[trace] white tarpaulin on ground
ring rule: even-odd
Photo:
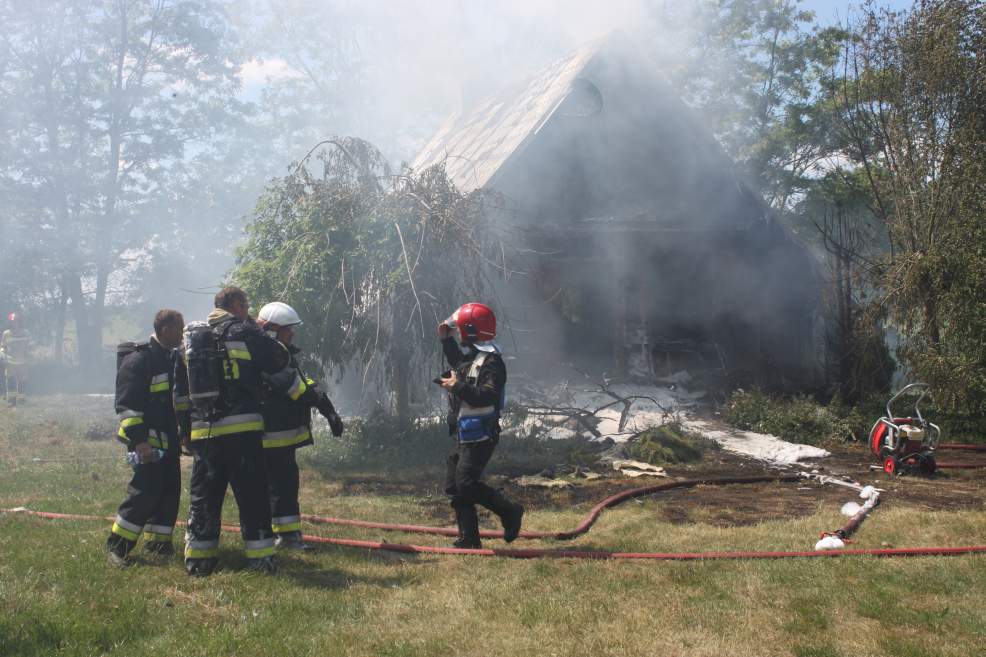
[[[551,438],[567,438],[578,434],[587,438],[610,439],[619,444],[645,430],[677,419],[687,429],[715,441],[728,451],[774,464],[791,464],[801,460],[821,458],[830,455],[826,450],[812,446],[787,442],[774,436],[730,428],[719,423],[697,417],[696,408],[697,402],[705,393],[689,391],[679,384],[688,380],[684,373],[678,373],[668,387],[628,384],[613,384],[607,387],[608,392],[588,381],[560,386],[547,390],[539,402],[554,408],[580,409],[591,413],[582,422],[592,422],[597,436],[587,430],[574,426],[569,415],[531,415],[523,424],[524,428],[544,427]]]

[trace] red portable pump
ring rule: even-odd
[[[933,475],[936,469],[934,453],[940,441],[940,427],[926,420],[921,414],[919,406],[930,391],[930,385],[923,383],[914,383],[906,386],[891,397],[886,406],[887,415],[878,419],[870,431],[869,440],[872,452],[881,459],[884,471],[892,475],[918,472],[927,476]],[[900,417],[893,412],[892,405],[906,394],[918,394],[914,404],[914,417]]]

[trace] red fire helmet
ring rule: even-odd
[[[494,339],[496,335],[496,318],[491,308],[481,303],[465,303],[452,315],[450,324],[459,330],[460,338],[463,343],[483,342]]]
[[[17,313],[13,312],[9,313],[9,314],[7,318],[8,322],[12,323],[18,321],[19,317]]]

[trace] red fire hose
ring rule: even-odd
[[[706,560],[857,556],[947,556],[986,553],[986,545],[873,549],[857,549],[789,551],[736,551],[639,553],[635,552],[612,552],[593,550],[501,549],[462,549],[447,547],[410,545],[309,535],[304,535],[306,542],[406,553],[493,556],[516,558],[621,559],[678,560]],[[595,506],[575,529],[564,532],[524,532],[520,535],[526,538],[571,538],[587,532],[603,510],[626,500],[665,490],[691,487],[702,484],[726,484],[799,481],[804,477],[797,475],[780,476],[686,480],[633,489],[610,496]],[[318,522],[407,532],[446,535],[454,533],[453,529],[412,525],[399,525],[313,516],[306,516]],[[94,520],[112,521],[112,517],[34,511],[18,507],[18,509],[0,509],[0,513],[22,513],[46,519]],[[855,517],[842,531],[852,532],[859,525]],[[238,526],[222,525],[224,531],[239,532]],[[500,532],[483,532],[484,537],[501,537]]]
[[[936,464],[936,469],[979,469],[986,468],[986,462],[982,461],[962,462],[944,462],[938,461]],[[938,445],[937,450],[950,450],[963,451],[986,452],[986,444],[968,444],[944,443]]]
[[[673,489],[688,488],[700,485],[720,485],[803,481],[804,477],[800,475],[780,475],[778,476],[763,476],[720,478],[705,478],[664,483],[627,490],[607,497],[593,507],[578,526],[568,531],[554,532],[521,531],[519,537],[529,539],[546,539],[569,540],[587,532],[605,509],[610,508],[630,499]],[[457,530],[453,528],[400,524],[391,524],[378,522],[344,519],[303,514],[301,519],[318,524],[331,524],[412,533],[451,536],[457,535]],[[502,538],[503,533],[499,531],[481,530],[481,538]]]

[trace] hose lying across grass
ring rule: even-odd
[[[871,556],[899,557],[906,556],[947,556],[986,553],[986,545],[950,547],[935,547],[783,551],[644,552],[617,552],[594,550],[510,549],[462,549],[450,547],[412,545],[310,535],[304,535],[305,542],[403,553],[490,556],[517,558],[613,559],[686,560],[764,559],[804,557]],[[805,474],[750,477],[698,479],[672,482],[631,489],[610,496],[595,505],[577,527],[569,531],[555,532],[524,531],[519,535],[523,538],[567,540],[588,532],[604,510],[631,499],[664,491],[701,485],[720,485],[803,481]],[[456,535],[456,530],[449,528],[384,523],[312,516],[303,516],[306,520],[318,523],[343,525],[394,531],[440,535]],[[114,517],[107,517],[35,511],[23,508],[0,509],[0,513],[20,513],[47,519],[93,520],[112,521]],[[854,518],[841,531],[845,537],[858,527],[861,519]],[[484,531],[481,536],[488,538],[502,537],[502,532]],[[224,531],[239,532],[239,526],[222,525]]]
[[[936,464],[936,469],[979,469],[986,468],[986,461],[956,462],[944,462],[938,461]],[[974,452],[986,452],[986,444],[969,444],[943,443],[938,445],[937,450],[973,451]]]

